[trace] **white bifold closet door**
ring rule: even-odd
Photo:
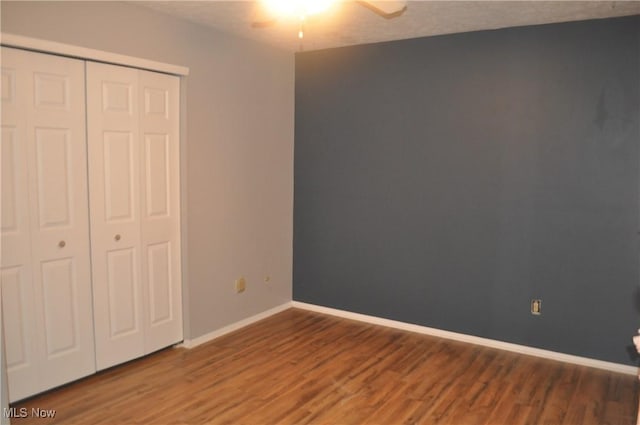
[[[180,277],[179,183],[179,78],[167,75],[117,66],[87,62],[87,112],[91,224],[91,243],[93,278],[93,301],[95,316],[96,361],[98,370],[147,354],[182,340],[182,307]]]
[[[2,47],[2,136],[1,140],[2,192],[2,262],[1,267],[2,307],[10,401],[14,401],[93,373],[95,369],[87,189],[84,61]]]

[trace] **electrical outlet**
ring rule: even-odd
[[[246,287],[246,282],[244,278],[245,277],[241,277],[235,281],[235,288],[237,293],[241,293],[245,291]]]
[[[541,299],[532,299],[531,302],[531,314],[536,315],[541,315]]]

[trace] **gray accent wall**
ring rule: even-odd
[[[634,365],[629,345],[640,323],[638,305],[639,262],[640,16],[625,18],[494,30],[301,53],[296,54],[294,236],[294,300],[586,357]],[[532,298],[542,299],[542,314],[536,317],[529,312]]]
[[[38,38],[189,67],[190,75],[181,81],[186,112],[182,117],[182,146],[183,248],[185,339],[194,339],[287,302],[291,300],[293,174],[294,58],[292,54],[255,42],[232,36],[136,5],[123,2],[13,2],[1,1],[2,32]],[[244,275],[248,288],[241,294],[235,293],[234,280]],[[266,275],[271,277],[269,284],[263,283]]]

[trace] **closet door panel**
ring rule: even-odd
[[[141,284],[140,221],[140,150],[138,108],[138,71],[130,68],[87,62],[87,114],[88,132],[92,251],[97,366],[99,370],[144,355],[144,338],[143,319],[145,314]]]
[[[36,343],[35,305],[31,259],[31,245],[30,234],[26,139],[27,129],[27,118],[25,112],[27,101],[26,96],[29,79],[26,73],[21,72],[20,60],[22,56],[20,51],[2,47],[1,51],[2,59],[2,138],[0,139],[2,160],[1,188],[2,204],[1,230],[2,256],[0,279],[2,286],[2,308],[8,378],[10,382],[10,400],[17,400],[39,391],[38,366],[38,351]]]
[[[3,295],[3,305],[23,300],[20,306],[10,307],[12,318],[4,317],[5,328],[17,327],[8,333],[14,336],[18,349],[14,350],[11,338],[6,341],[8,352],[26,354],[36,369],[26,372],[25,361],[16,370],[9,367],[10,399],[14,400],[85,376],[95,371],[89,256],[88,201],[87,189],[84,72],[83,62],[54,56],[3,48],[3,137],[2,146],[3,182],[3,209],[11,212],[3,222],[2,231],[3,254],[2,275],[3,287],[13,287],[8,296]],[[22,392],[22,380],[38,382],[31,390]],[[28,344],[17,342],[28,333]],[[15,322],[20,318],[30,321],[26,325]]]
[[[142,270],[142,274],[148,307],[145,325],[145,352],[152,352],[182,340],[182,314],[179,221],[180,214],[179,183],[179,78],[172,76],[140,70],[140,104],[143,105],[140,120],[143,143],[141,167],[141,201],[142,261],[145,266]]]
[[[40,375],[43,389],[54,387],[95,372],[95,361],[92,320],[91,285],[86,154],[84,63],[78,60],[25,52],[31,69],[29,73],[32,91],[28,96],[27,114],[28,120],[27,149],[29,161],[29,183],[34,287],[36,308],[39,313]]]

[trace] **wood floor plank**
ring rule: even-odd
[[[494,349],[376,326],[295,309],[291,309],[192,349],[172,348],[103,372],[12,406],[18,408],[56,409],[56,417],[45,419],[30,417],[12,419],[13,424],[176,424],[180,425],[211,424],[430,424],[464,425],[585,424],[632,424],[635,420],[639,384],[635,377],[511,353]]]

